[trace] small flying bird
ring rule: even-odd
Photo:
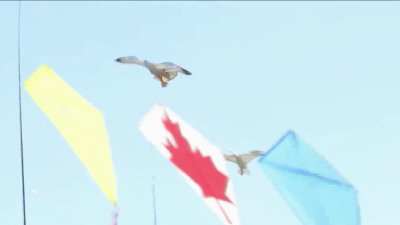
[[[158,80],[161,82],[161,86],[165,88],[168,84],[168,80],[169,81],[173,79],[180,73],[187,75],[191,75],[191,72],[173,63],[169,62],[157,63],[153,63],[146,60],[141,60],[134,56],[127,56],[125,57],[121,57],[116,59],[117,62],[127,64],[135,64],[140,65],[145,67],[154,75],[154,79]]]
[[[234,153],[230,154],[224,154],[224,158],[228,161],[235,163],[239,166],[239,174],[242,175],[245,173],[250,174],[250,172],[248,168],[247,169],[247,164],[254,159],[264,154],[266,152],[258,150],[254,150],[247,153],[241,154],[238,155]]]

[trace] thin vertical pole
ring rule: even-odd
[[[154,221],[154,225],[157,225],[157,221],[156,202],[155,187],[155,177],[153,176],[152,190],[153,204],[153,213]]]
[[[18,7],[18,88],[19,96],[18,94],[19,100],[19,121],[20,149],[21,171],[22,191],[22,195],[23,217],[23,225],[26,225],[26,213],[25,192],[25,184],[24,163],[24,155],[23,136],[22,115],[22,111],[21,90],[21,66],[20,41],[21,13],[21,0],[19,0]]]

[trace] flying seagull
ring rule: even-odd
[[[250,174],[250,172],[247,167],[247,164],[254,159],[264,154],[265,152],[258,150],[254,150],[247,153],[241,154],[238,155],[234,153],[230,154],[224,154],[224,158],[228,161],[235,163],[239,166],[239,174],[242,175],[245,173]]]
[[[168,80],[169,81],[175,78],[178,74],[178,73],[182,73],[186,75],[191,75],[191,72],[173,63],[169,62],[157,63],[153,63],[146,60],[141,60],[134,56],[127,56],[125,57],[121,57],[116,59],[117,62],[127,64],[135,64],[140,65],[145,67],[154,75],[154,79],[158,80],[161,82],[161,86],[165,88],[168,84]]]

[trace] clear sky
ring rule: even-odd
[[[158,210],[158,225],[216,225],[221,223],[169,162],[139,132],[137,124],[154,103],[160,102],[166,105],[223,151],[243,152],[254,149],[268,150],[288,129],[292,129],[334,165],[358,190],[363,225],[400,225],[400,164],[400,102],[400,2],[193,2],[80,2],[44,2],[23,1],[22,6],[21,49],[21,76],[24,81],[40,64],[47,64],[85,98],[103,112],[108,128],[119,192],[120,225],[152,225],[151,178],[155,174]],[[112,207],[52,124],[23,89],[22,94],[26,177],[27,225],[109,224]],[[19,143],[17,63],[17,22],[18,2],[2,2],[0,4],[0,144],[0,225],[22,225]],[[250,164],[251,176],[239,176],[235,165],[227,164],[236,194],[242,225],[301,225],[298,220],[256,163]],[[127,55],[132,55],[155,62],[172,61],[192,71],[192,76],[179,76],[163,89],[143,67],[117,64],[113,59]]]

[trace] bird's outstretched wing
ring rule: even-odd
[[[264,154],[264,152],[259,150],[252,150],[254,151],[250,151],[250,152],[239,155],[240,158],[246,163],[248,163],[255,158],[260,156]]]
[[[236,163],[237,162],[236,157],[235,157],[232,155],[223,154],[225,159],[228,161],[230,161]]]
[[[135,64],[143,66],[145,66],[144,61],[137,58],[138,57],[132,56],[123,56],[125,57],[120,57],[115,60],[117,62],[125,64]]]
[[[186,75],[192,75],[190,74],[192,73],[187,70],[171,62],[164,62],[159,64],[163,65],[165,70],[169,72],[180,72]]]

